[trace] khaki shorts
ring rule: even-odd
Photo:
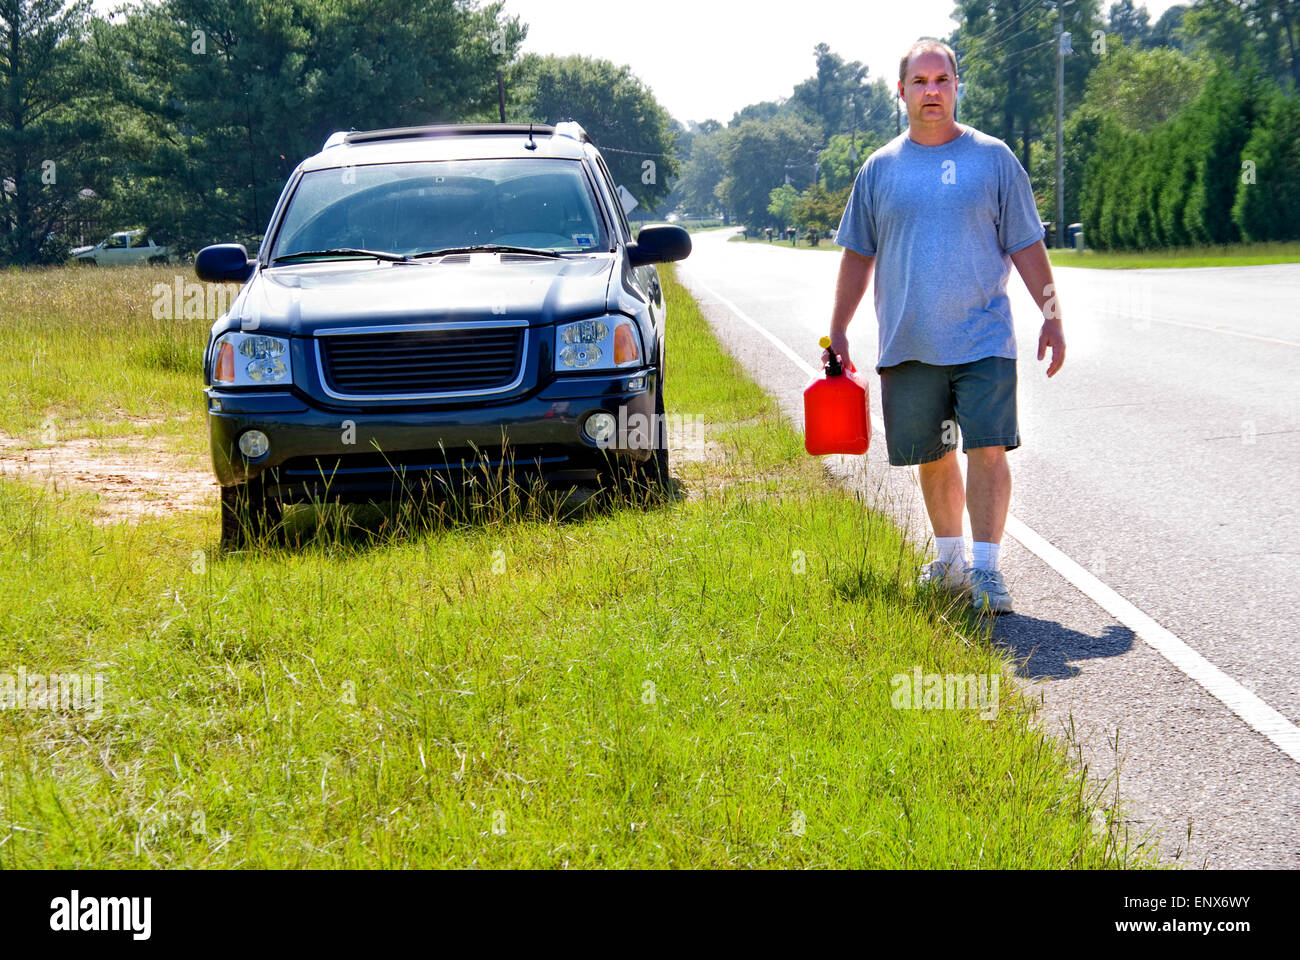
[[[999,446],[1011,450],[1020,446],[1016,400],[1017,372],[1015,359],[990,357],[955,366],[937,366],[911,361],[880,370],[883,413],[890,464],[897,466],[921,464],[938,460],[957,448],[957,430],[959,426],[963,450]]]

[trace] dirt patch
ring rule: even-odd
[[[33,448],[28,441],[0,432],[0,476],[45,485],[55,492],[70,489],[99,494],[96,522],[104,524],[127,522],[149,516],[165,516],[209,506],[217,499],[218,486],[210,471],[195,468],[188,457],[161,449],[162,438],[136,435],[65,440]]]
[[[727,460],[724,448],[716,441],[688,435],[675,435],[670,433],[668,437],[668,449],[670,462],[686,461],[704,463],[721,463]]]
[[[713,438],[732,429],[761,425],[764,421],[761,417],[747,420],[710,424],[701,430],[686,424],[680,431],[669,430],[668,437],[671,469],[686,485],[686,501],[695,501],[744,488],[747,496],[762,497],[772,495],[762,489],[768,483],[775,483],[778,487],[789,482],[789,472],[758,469],[729,453],[727,445]]]
[[[163,438],[138,435],[65,440],[34,447],[31,440],[0,431],[0,476],[46,485],[55,492],[67,489],[91,492],[99,495],[96,522],[102,524],[128,522],[150,516],[166,516],[206,507],[218,498],[218,486],[208,467],[197,468],[191,458],[162,449]],[[723,445],[711,437],[721,431],[756,422],[712,424],[705,429],[693,424],[672,424],[668,432],[669,455],[674,474],[680,471],[688,486],[687,499],[695,500],[733,486],[763,481],[763,476],[750,476],[729,460]],[[137,421],[140,427],[156,422],[142,419]]]
[[[667,437],[670,471],[685,482],[687,500],[697,500],[703,497],[705,488],[709,485],[727,459],[725,450],[721,444],[710,438],[710,434],[717,432],[718,426],[706,426],[697,422],[677,422],[671,419],[668,422]]]

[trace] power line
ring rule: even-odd
[[[1058,38],[1054,37],[1019,51],[1016,52],[1021,53],[1026,53],[1040,48],[1046,46],[1054,44],[1059,42]]]
[[[992,35],[988,37],[987,42],[993,42],[1003,40],[1007,31],[1018,22],[1030,13],[1034,12],[1036,8],[1042,7],[1047,0],[1035,0],[1011,18],[1004,24],[1000,24],[994,30]]]
[[[647,151],[629,150],[602,146],[597,148],[603,153],[608,152],[650,157],[671,157],[675,154],[656,153]]]
[[[1000,22],[980,35],[964,38],[959,43],[964,46],[972,43],[978,45],[994,41],[999,33],[1004,33],[1025,16],[1036,8],[1041,6],[1046,0],[1035,0],[1005,22]]]
[[[1041,28],[1042,24],[1032,24],[1010,36],[1002,38],[993,46],[999,47],[1024,34]]]

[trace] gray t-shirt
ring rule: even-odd
[[[994,356],[1016,359],[1016,344],[1006,285],[1011,265],[1009,255],[1040,240],[1044,235],[1027,173],[1005,142],[962,124],[962,135],[940,146],[919,146],[905,133],[870,155],[857,177],[837,235],[837,244],[874,259],[874,303],[879,326],[879,369],[911,360],[937,365],[955,365]]]

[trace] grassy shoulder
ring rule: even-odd
[[[1092,250],[1050,250],[1049,254],[1053,265],[1100,269],[1132,269],[1249,266],[1300,262],[1300,242],[1283,243],[1246,243],[1207,247],[1200,247],[1134,252],[1103,252]]]
[[[1260,243],[1127,253],[1049,249],[1049,257],[1053,265],[1095,269],[1137,269],[1264,265],[1300,262],[1300,243]],[[797,246],[792,246],[789,241],[737,235],[728,241],[734,243],[758,244],[796,250],[842,252],[843,248],[828,240],[823,240],[814,248],[801,237]]]
[[[797,245],[793,245],[787,240],[774,237],[770,242],[765,236],[760,237],[738,234],[727,241],[734,243],[761,244],[767,246],[806,251],[827,251],[839,253],[844,249],[830,240],[823,239],[815,246],[810,246],[807,240],[801,235],[798,239]]]
[[[102,674],[102,712],[0,709],[0,866],[7,867],[1109,867],[1141,863],[1116,840],[1119,813],[1031,722],[1033,707],[1005,680],[1006,660],[959,609],[909,583],[918,558],[889,521],[828,480],[772,403],[718,346],[699,310],[665,269],[673,368],[668,411],[706,431],[673,467],[687,495],[666,503],[606,503],[572,513],[550,501],[492,497],[466,513],[396,511],[360,527],[345,514],[306,519],[303,543],[217,553],[217,510],[107,527],[94,523],[92,498],[0,479],[0,672]],[[1001,676],[995,717],[970,709],[895,709],[900,675]],[[167,370],[151,369],[151,387],[181,408],[187,401]],[[107,337],[103,347],[127,364],[129,347]]]
[[[636,221],[632,223],[633,232],[637,233],[642,227],[653,224],[671,224],[681,227],[691,234],[726,229],[730,227],[721,220],[697,221],[688,221],[648,220],[646,221]]]

